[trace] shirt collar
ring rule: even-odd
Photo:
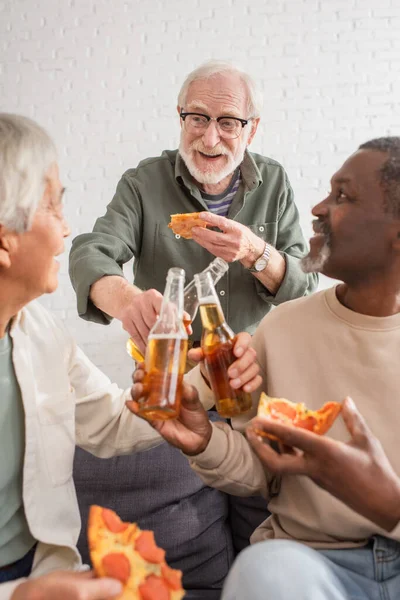
[[[247,190],[252,190],[258,187],[262,184],[262,176],[251,154],[246,149],[244,156],[244,158],[240,166],[241,175]],[[193,193],[194,189],[198,191],[198,188],[178,150],[175,165],[175,178],[178,183],[182,184]]]

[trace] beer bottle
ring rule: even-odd
[[[184,312],[183,323],[186,328],[190,326],[196,316],[199,305],[195,281],[193,278],[186,286],[184,289]],[[214,286],[218,282],[228,269],[229,265],[226,261],[221,258],[217,257],[200,273],[205,273],[210,272]],[[133,340],[130,338],[127,342],[126,346],[128,354],[137,362],[142,362],[144,358],[141,352]]]
[[[168,273],[160,314],[157,320],[149,333],[145,359],[145,375],[143,383],[144,391],[143,396],[139,401],[139,414],[145,418],[165,420],[178,417],[179,413],[182,391],[183,376],[185,367],[188,342],[188,335],[183,324],[183,292],[185,273],[183,269],[171,268]]]
[[[236,416],[251,409],[252,402],[251,395],[239,389],[235,390],[230,386],[227,371],[229,367],[236,359],[233,353],[234,339],[234,333],[226,322],[221,306],[212,281],[210,273],[194,275],[196,284],[203,330],[201,344],[204,356],[204,362],[208,379],[215,398],[216,407],[219,414],[224,417],[231,417]]]

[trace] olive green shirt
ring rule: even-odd
[[[174,234],[168,226],[171,214],[193,212],[207,210],[207,206],[177,150],[165,151],[158,157],[146,159],[124,173],[104,216],[97,219],[92,233],[82,234],[74,239],[70,255],[70,277],[77,295],[78,314],[85,319],[106,324],[112,319],[96,307],[89,298],[91,285],[105,275],[123,275],[122,266],[134,256],[134,284],[143,290],[154,288],[163,293],[168,269],[174,266],[184,268],[187,283],[215,257],[195,242]],[[293,192],[284,169],[279,163],[269,158],[247,152],[240,167],[242,178],[238,191],[229,209],[227,217],[247,226],[255,233],[280,251],[286,262],[286,273],[278,291],[274,296],[239,262],[232,263],[228,271],[216,286],[226,319],[234,331],[247,331],[252,334],[263,317],[275,305],[311,293],[317,285],[317,275],[303,273],[298,260],[307,253],[307,246],[300,227],[298,211],[293,199]],[[193,326],[193,339],[199,340],[201,335],[201,320],[197,317]]]

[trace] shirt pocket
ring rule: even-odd
[[[266,223],[263,222],[254,224],[247,225],[251,231],[261,238],[275,247],[277,242],[278,232],[278,222],[268,222]]]
[[[71,393],[64,393],[66,394],[55,395],[40,404],[38,411],[41,434],[41,443],[49,477],[53,486],[60,486],[65,484],[71,479],[73,470],[73,462],[75,447],[75,404]]]

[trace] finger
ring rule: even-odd
[[[251,422],[252,427],[263,431],[266,433],[276,436],[283,443],[289,446],[298,448],[310,454],[314,454],[332,442],[329,439],[318,435],[310,431],[285,424],[279,423],[278,421],[265,417],[255,417]]]
[[[92,581],[88,581],[84,583],[79,582],[79,591],[81,595],[80,597],[83,597],[82,593],[84,590],[84,596],[86,600],[110,600],[122,593],[122,583],[114,579],[106,578],[99,578]]]
[[[133,414],[138,415],[139,411],[139,405],[137,401],[135,400],[126,400],[126,405],[127,407]]]
[[[131,397],[133,401],[137,402],[143,395],[144,391],[144,387],[142,383],[134,383],[134,384],[131,388]]]
[[[233,352],[236,357],[241,357],[246,349],[249,348],[252,339],[250,334],[246,332],[240,332],[235,336],[234,341],[234,347]]]
[[[226,233],[231,232],[235,230],[235,226],[234,221],[225,217],[218,215],[214,213],[204,211],[200,213],[199,217],[208,223],[211,227],[218,227],[222,231]]]
[[[190,410],[197,410],[198,406],[202,407],[198,394],[197,389],[193,386],[184,382],[182,390],[182,396],[181,405]]]
[[[145,376],[144,362],[139,364],[144,366],[140,367],[138,367],[133,373],[132,378],[134,383],[138,383],[142,382]]]
[[[200,347],[198,348],[193,348],[189,350],[188,355],[187,355],[190,360],[197,363],[201,362],[203,360],[204,356],[202,349]]]
[[[306,463],[302,454],[279,454],[267,443],[261,440],[252,426],[249,426],[246,430],[246,434],[250,444],[262,463],[266,466],[268,470],[275,474],[307,474],[307,468]]]
[[[243,388],[243,390],[247,392],[256,390],[255,383],[261,384],[261,377],[255,381],[258,376],[259,372],[259,368],[257,364],[252,364],[251,366],[240,374],[240,376],[230,380],[230,385],[235,389]]]
[[[259,369],[259,365],[258,364],[255,349],[251,348],[244,349],[239,356],[241,357],[234,361],[230,366],[228,370],[228,374],[230,378],[240,377],[243,372],[251,366],[255,364],[258,373]],[[240,349],[242,350],[242,346]]]
[[[342,416],[346,426],[353,439],[355,436],[364,436],[368,438],[372,435],[371,431],[367,425],[365,420],[356,407],[354,402],[351,397],[346,397],[342,405]]]
[[[229,244],[230,240],[226,233],[217,232],[206,228],[195,227],[192,230],[193,239],[197,242],[202,244],[206,244],[223,247],[227,246]]]

